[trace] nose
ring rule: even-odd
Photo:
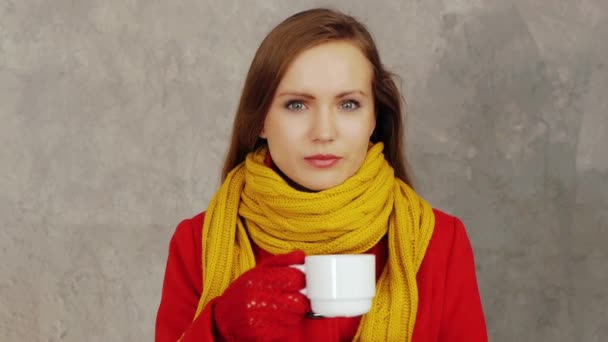
[[[312,141],[319,142],[328,142],[333,141],[336,137],[337,132],[336,121],[335,113],[329,108],[321,108],[311,115],[310,130],[310,136]]]

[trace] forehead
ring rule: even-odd
[[[328,42],[305,50],[292,61],[279,85],[279,90],[293,90],[313,92],[332,92],[357,87],[363,90],[371,88],[372,74],[372,68],[371,64],[359,48],[351,42]]]

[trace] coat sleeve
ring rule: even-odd
[[[454,218],[454,227],[452,244],[447,266],[444,303],[439,336],[439,341],[447,341],[486,342],[488,338],[483,310],[476,277],[474,254],[463,224],[459,219]]]
[[[169,250],[160,303],[156,319],[155,342],[194,341],[212,341],[217,340],[214,336],[214,330],[212,310],[212,305],[208,305],[194,322],[193,319],[202,290],[201,246],[202,222],[202,215],[192,219],[184,220],[178,225],[169,245]]]

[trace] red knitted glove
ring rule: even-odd
[[[214,316],[215,324],[222,337],[228,340],[250,340],[261,341],[284,340],[290,332],[302,322],[306,312],[310,311],[310,304],[307,298],[299,292],[305,285],[305,277],[302,272],[288,266],[295,264],[303,264],[305,256],[303,251],[296,251],[289,253],[270,257],[236,279],[214,303]]]

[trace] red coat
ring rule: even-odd
[[[456,342],[461,341],[471,342],[488,341],[485,321],[476,278],[473,252],[462,222],[458,219],[434,209],[436,221],[434,232],[417,276],[419,295],[419,304],[413,338],[413,342],[442,341]],[[215,336],[211,310],[205,309],[196,320],[192,321],[202,292],[201,240],[204,212],[192,218],[182,221],[178,226],[170,243],[169,252],[161,299],[156,322],[156,342],[174,342],[184,333],[183,342],[220,340]],[[355,334],[360,318],[339,318],[305,319],[301,331],[295,331],[289,341],[350,341]],[[377,255],[377,272],[379,276],[386,259],[387,245],[385,238],[369,252]],[[254,252],[258,261],[268,257],[268,253],[254,246]]]

